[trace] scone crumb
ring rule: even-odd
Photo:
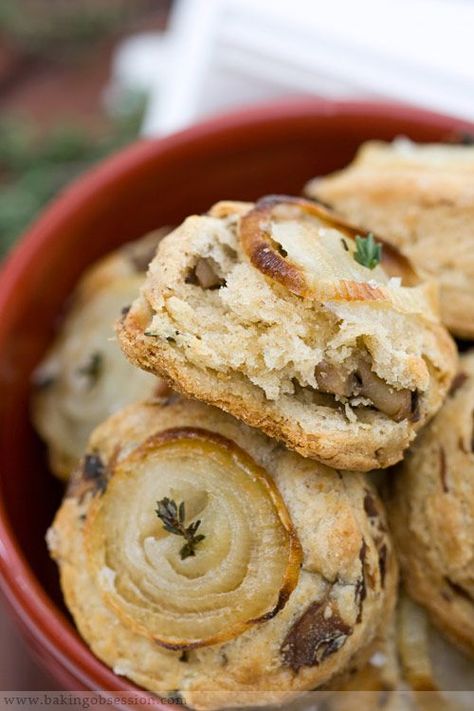
[[[344,409],[346,417],[349,422],[354,424],[358,422],[358,419],[351,406],[348,402],[344,402]]]
[[[99,578],[101,583],[106,590],[113,591],[115,588],[115,583],[116,573],[112,569],[107,566],[103,566],[99,572]]]
[[[326,619],[326,620],[331,618],[333,614],[333,611],[331,605],[327,605],[325,608],[324,613],[324,619]]]
[[[133,669],[130,663],[126,660],[120,659],[113,667],[113,671],[116,675],[121,676],[128,676],[133,674]]]
[[[369,662],[372,666],[379,668],[383,668],[386,663],[387,663],[387,659],[386,655],[381,652],[377,651],[370,659]]]
[[[58,549],[60,541],[57,532],[54,527],[50,527],[47,531],[46,536],[45,536],[48,549],[51,553],[55,553]]]

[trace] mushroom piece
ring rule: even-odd
[[[356,385],[356,381],[354,373],[344,373],[338,366],[330,364],[323,359],[315,368],[315,375],[319,390],[325,393],[329,393],[344,397],[349,397],[354,394],[354,389]]]
[[[186,283],[189,283],[201,286],[204,289],[217,289],[224,285],[225,285],[225,280],[217,275],[214,269],[210,259],[200,257],[195,266],[186,279]]]
[[[399,422],[411,416],[412,412],[412,392],[408,389],[396,390],[373,372],[370,367],[367,361],[361,360],[357,369],[357,375],[361,382],[359,394],[371,400],[376,408],[397,422]]]
[[[315,377],[320,391],[342,397],[361,396],[370,400],[377,409],[398,422],[413,415],[412,402],[413,404],[412,392],[408,389],[396,390],[373,372],[368,361],[361,358],[355,371],[351,373],[344,372],[340,367],[330,364],[323,360],[315,367]]]

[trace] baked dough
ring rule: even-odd
[[[457,336],[470,339],[474,337],[474,147],[458,145],[419,145],[405,139],[398,139],[392,143],[373,141],[363,144],[352,163],[345,169],[331,175],[311,181],[306,188],[306,194],[329,204],[342,215],[363,229],[378,232],[397,246],[409,257],[425,277],[439,279],[441,290],[441,312],[444,323]]]
[[[393,610],[396,595],[397,569],[382,504],[371,484],[360,473],[343,474],[290,452],[268,438],[218,410],[195,401],[182,401],[173,396],[159,404],[151,401],[129,406],[96,429],[90,440],[85,458],[69,484],[69,491],[48,534],[49,549],[59,566],[64,597],[82,636],[102,661],[144,688],[161,695],[178,690],[186,703],[199,709],[255,705],[288,699],[298,692],[320,686],[349,665],[365,661],[381,620]],[[210,602],[221,585],[223,599],[234,593],[223,577],[236,573],[245,580],[252,570],[233,570],[234,544],[221,548],[229,526],[212,527],[216,502],[221,507],[241,505],[237,499],[232,503],[232,486],[215,480],[212,473],[218,454],[212,450],[208,460],[210,491],[204,488],[205,468],[172,449],[173,473],[164,459],[153,471],[140,464],[143,451],[149,463],[158,458],[163,441],[175,438],[177,431],[187,437],[226,441],[238,460],[243,455],[263,469],[273,482],[289,516],[288,524],[300,545],[301,564],[288,599],[266,619],[261,618],[223,643],[203,646],[195,643],[175,650],[166,648],[154,628],[156,590],[167,576],[168,565],[179,571],[181,593],[174,596],[176,606],[182,609],[191,574],[191,593],[203,585],[215,587],[204,597]],[[154,512],[155,500],[163,496],[163,479],[169,488],[167,496],[183,498],[191,508],[199,500],[200,531],[207,536],[191,559],[179,560],[180,537],[165,533]],[[130,483],[130,495],[123,498],[119,515],[124,541],[120,546],[127,570],[110,569],[117,552],[95,538],[97,517],[114,510],[127,477]],[[260,545],[262,531],[257,515],[239,521],[237,541],[248,549],[249,561]],[[263,584],[274,562],[271,555],[258,558],[257,589]],[[135,610],[128,607],[131,598],[140,610],[149,609],[150,627],[137,630]],[[97,548],[106,546],[108,566],[96,569]],[[240,604],[225,617],[232,629]],[[114,541],[113,523],[99,530]],[[216,554],[220,558],[216,567],[206,571],[207,562]],[[247,487],[241,487],[241,501],[247,501]],[[129,582],[134,581],[134,595],[129,599]],[[187,475],[188,466],[195,467],[196,477]],[[133,568],[140,560],[143,567],[139,575]],[[199,594],[196,604],[201,605],[204,598]],[[148,583],[157,574],[155,587]],[[234,531],[233,513],[228,514]],[[261,603],[258,594],[252,604]]]
[[[451,394],[438,414],[422,433],[393,478],[393,491],[390,498],[390,516],[406,587],[411,596],[426,608],[434,624],[466,652],[474,656],[474,463],[473,440],[474,384],[474,352],[461,356],[460,371],[453,383]]]
[[[113,326],[122,308],[128,306],[138,294],[148,263],[156,250],[157,243],[170,229],[160,229],[133,243],[129,243],[96,263],[83,275],[73,295],[71,304],[54,342],[33,377],[32,417],[37,430],[48,445],[50,465],[54,473],[62,479],[67,479],[83,452],[91,431],[108,416],[130,402],[160,393],[165,386],[162,381],[131,367],[122,354],[114,336]]]
[[[253,204],[228,202],[215,205],[208,215],[192,216],[163,240],[152,263],[141,295],[118,325],[119,338],[124,352],[135,365],[166,378],[174,388],[225,410],[278,439],[299,453],[338,468],[365,471],[398,462],[418,429],[439,409],[455,371],[457,358],[454,343],[439,322],[432,285],[419,282],[408,261],[386,246],[382,264],[370,269],[356,262],[354,231],[321,208],[301,199],[273,196]]]

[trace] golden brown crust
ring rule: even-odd
[[[145,289],[116,327],[122,348],[129,359],[144,370],[162,375],[178,391],[219,407],[286,444],[299,453],[337,467],[365,471],[395,464],[421,427],[440,406],[454,374],[457,356],[455,346],[444,328],[432,318],[400,312],[387,306],[331,301],[327,309],[316,300],[307,300],[289,293],[281,284],[274,284],[246,261],[235,236],[236,224],[248,215],[249,206],[214,206],[211,217],[190,217],[181,228],[164,240],[150,270]],[[396,390],[409,388],[418,402],[412,417],[398,422],[374,408],[359,405],[354,417],[342,399],[321,399],[314,375],[315,365],[327,356],[337,359],[355,358],[367,348],[375,359],[374,369]],[[186,278],[198,256],[211,261],[225,285],[207,292]],[[334,351],[330,344],[337,341]]]
[[[148,317],[141,320],[134,307],[132,312],[128,314],[124,326],[119,326],[120,343],[126,355],[146,371],[154,373],[160,372],[174,390],[215,406],[241,419],[248,424],[261,430],[268,436],[287,443],[302,456],[315,458],[329,466],[364,471],[388,466],[398,461],[403,450],[407,448],[414,435],[404,423],[373,446],[373,437],[369,429],[365,433],[345,431],[339,433],[331,432],[330,439],[325,432],[309,436],[296,421],[279,413],[276,406],[266,401],[259,388],[231,377],[226,378],[200,371],[183,360],[177,361],[170,348],[143,336],[143,329],[148,322]]]
[[[456,644],[474,657],[474,457],[472,440],[474,403],[474,354],[470,353],[461,357],[460,375],[455,379],[451,393],[442,409],[421,435],[393,478],[393,492],[390,502],[390,515],[407,589],[411,596],[426,608],[433,622]]]
[[[61,580],[67,603],[81,632],[96,654],[110,666],[146,688],[158,693],[170,688],[178,689],[187,703],[203,709],[235,705],[252,705],[284,700],[295,693],[324,683],[348,663],[363,657],[384,613],[394,605],[397,575],[381,504],[375,492],[361,474],[343,475],[284,450],[275,443],[219,411],[191,401],[176,401],[161,405],[146,403],[130,406],[97,429],[89,443],[89,454],[100,459],[103,468],[90,467],[85,489],[76,481],[84,475],[77,471],[75,484],[64,502],[48,535],[49,546],[61,569]],[[84,548],[84,528],[92,502],[106,486],[116,464],[129,455],[131,447],[139,447],[157,433],[175,427],[204,428],[234,442],[272,475],[299,536],[304,556],[298,582],[284,607],[271,619],[259,623],[225,644],[191,650],[183,662],[180,652],[167,651],[128,628],[107,605],[94,585]],[[297,648],[283,651],[284,641],[299,622],[313,604],[316,615],[309,626],[305,623],[305,635],[313,635],[311,646],[301,647],[309,640],[299,639]],[[348,630],[341,636],[339,624],[324,633],[325,639],[318,639],[318,601],[331,603],[335,621],[340,618]],[[372,502],[370,517],[365,510],[367,496]]]

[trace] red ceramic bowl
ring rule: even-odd
[[[5,265],[0,276],[0,583],[12,613],[42,664],[65,689],[134,691],[135,687],[103,666],[81,641],[62,604],[55,566],[49,561],[43,537],[61,498],[60,486],[47,471],[44,452],[31,427],[28,415],[29,378],[50,340],[57,315],[83,269],[107,251],[162,224],[176,224],[189,213],[205,211],[216,200],[228,198],[250,200],[267,193],[298,193],[309,178],[346,165],[361,142],[369,138],[390,139],[401,133],[419,141],[443,141],[452,131],[474,131],[474,127],[449,118],[401,106],[307,100],[255,108],[212,120],[162,140],[142,141],[101,164],[59,195],[26,234]]]

